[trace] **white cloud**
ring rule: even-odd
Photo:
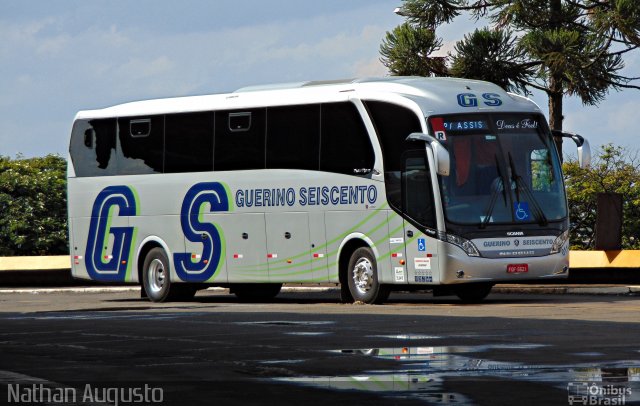
[[[54,151],[64,153],[71,120],[78,110],[103,107],[131,100],[230,91],[242,86],[261,83],[327,79],[384,74],[385,70],[377,61],[379,43],[385,31],[393,27],[395,17],[391,11],[370,3],[351,10],[335,7],[331,12],[307,16],[300,12],[295,18],[287,17],[285,13],[262,23],[236,25],[221,23],[224,14],[210,11],[211,19],[196,27],[185,26],[178,29],[170,26],[173,21],[162,16],[163,24],[154,24],[150,21],[121,18],[120,11],[105,2],[100,7],[82,6],[82,10],[67,9],[42,18],[25,17],[20,21],[0,16],[0,55],[3,64],[0,79],[0,136],[3,148],[1,154],[14,154],[19,151],[33,155]]]
[[[366,77],[387,76],[388,72],[387,68],[379,61],[381,60],[377,57],[367,60],[362,60],[355,63],[353,72],[354,72],[353,76],[358,77]]]
[[[66,35],[58,35],[58,36],[47,38],[43,40],[37,45],[36,50],[36,54],[49,54],[53,55],[58,54],[67,48],[71,41],[70,36]]]
[[[438,51],[434,52],[429,56],[433,57],[445,57],[447,56],[454,51],[455,45],[457,41],[453,40],[451,41],[443,41],[443,43],[441,47]]]
[[[635,118],[640,104],[640,94],[636,91],[628,90],[620,93],[614,93],[598,106],[582,106],[578,100],[570,99],[565,105],[565,111],[564,130],[578,133],[586,137],[595,148],[610,143],[639,151],[637,125]]]
[[[276,16],[272,9],[279,5],[243,2],[254,7],[269,7],[272,18],[228,24],[218,2],[201,11],[212,16],[193,27],[186,24],[173,26],[174,21],[166,15],[123,19],[120,11],[109,2],[83,5],[83,10],[62,9],[58,14],[18,21],[6,16],[0,17],[0,83],[0,128],[1,154],[12,155],[19,151],[29,155],[40,155],[50,152],[64,153],[71,121],[77,110],[102,107],[138,99],[231,91],[242,86],[265,83],[387,75],[386,69],[379,61],[379,47],[385,33],[403,20],[392,13],[394,7],[381,0],[346,10],[342,5],[324,13],[305,16],[302,11],[291,17],[284,12]],[[565,104],[565,129],[585,134],[597,143],[607,140],[636,143],[632,119],[639,104],[638,92],[629,90],[613,95],[598,108],[586,108],[572,100]],[[460,18],[457,23],[442,28],[446,38],[440,53],[452,51],[456,40],[469,30],[469,21]],[[628,72],[638,71],[640,54],[626,55]],[[546,111],[546,96],[539,97],[542,109]],[[225,7],[232,9],[235,3],[227,2]]]

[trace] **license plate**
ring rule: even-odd
[[[527,273],[528,271],[528,264],[509,264],[507,267],[507,273],[513,274],[516,273]]]

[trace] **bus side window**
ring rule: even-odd
[[[79,120],[75,122],[73,127],[70,146],[70,155],[75,171],[77,177],[115,175],[117,166],[113,153],[116,147],[116,130],[117,128],[115,119],[94,119],[92,120]]]
[[[406,141],[407,136],[412,133],[422,131],[419,119],[413,111],[404,107],[386,102],[372,101],[366,101],[365,105],[374,124],[382,150],[385,175],[385,184],[387,199],[390,205],[397,210],[402,210],[401,174],[405,166],[403,154],[406,150],[416,149],[416,141]]]
[[[213,169],[214,112],[200,112],[198,113],[170,114],[165,116],[165,158],[164,169],[165,173],[174,173],[208,171]]]
[[[403,203],[404,212],[407,216],[425,227],[436,228],[436,222],[433,192],[432,192],[430,172],[426,161],[425,152],[421,150],[416,150],[405,154],[405,166],[402,177]]]
[[[266,169],[296,169],[319,170],[320,134],[320,104],[317,105],[308,105],[273,107],[267,108]]]
[[[106,169],[109,167],[115,168],[116,164],[115,159],[112,159],[112,154],[115,150],[116,146],[116,135],[117,127],[115,119],[105,119],[101,120],[90,120],[95,132],[95,141],[94,145],[96,153],[96,160],[98,168],[102,169]]]
[[[118,156],[118,174],[138,174],[159,173],[163,173],[164,153],[164,115],[155,115],[157,116],[137,117],[127,117],[118,119],[118,130],[121,155]]]
[[[321,104],[321,131],[320,170],[330,172],[352,175],[366,175],[372,170],[375,162],[375,156],[367,130],[355,105],[349,102]]]
[[[214,160],[214,171],[261,169],[265,168],[266,109],[265,108],[250,109],[215,112]]]

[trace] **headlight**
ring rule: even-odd
[[[459,247],[469,256],[476,257],[480,256],[479,252],[474,244],[470,241],[461,237],[451,234],[446,234],[447,242],[448,242]]]
[[[557,237],[554,242],[551,249],[550,254],[555,254],[559,252],[567,241],[569,237],[569,231],[567,230]]]

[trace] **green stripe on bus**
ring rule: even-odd
[[[257,266],[266,266],[273,265],[276,263],[282,263],[283,265],[281,268],[271,268],[275,270],[284,269],[288,269],[294,266],[297,266],[301,264],[290,266],[292,265],[284,265],[287,260],[294,260],[308,255],[310,256],[314,253],[319,251],[338,241],[342,240],[348,235],[359,229],[363,225],[367,223],[377,215],[385,215],[384,219],[367,232],[372,233],[374,232],[388,223],[385,208],[387,204],[385,203],[382,207],[352,227],[336,237],[322,245],[296,255],[280,260],[272,262],[265,262],[254,265],[250,265],[239,267],[238,269],[254,268]],[[310,263],[314,260],[306,261],[303,263]]]

